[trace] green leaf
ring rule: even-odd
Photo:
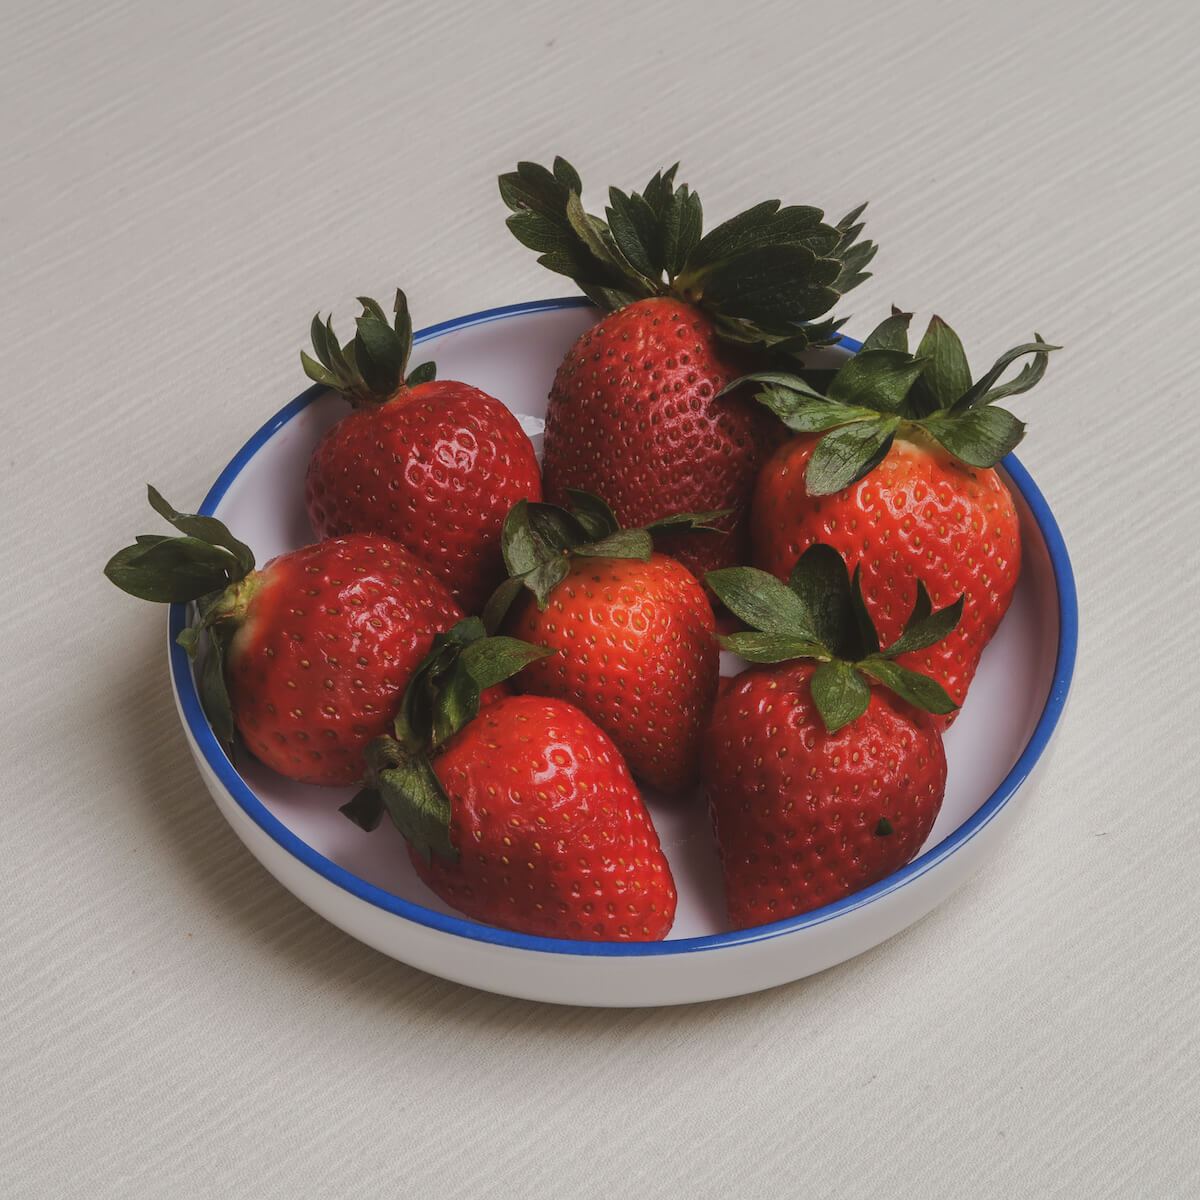
[[[1035,341],[1012,348],[1000,357],[993,365],[955,404],[955,412],[991,403],[1006,396],[1027,391],[1040,381],[1046,369],[1049,353],[1062,347],[1047,344],[1036,332]],[[1027,354],[1034,354],[1034,361],[1023,368],[1013,380],[997,388],[992,387],[1003,373],[1014,361]]]
[[[333,358],[329,347],[330,335],[328,326],[322,322],[319,313],[314,315],[310,327],[311,341],[318,361],[333,374]],[[302,354],[302,358],[307,357]]]
[[[870,701],[870,687],[854,665],[840,658],[819,664],[812,676],[810,683],[813,700],[828,732],[834,733],[859,717],[866,711]]]
[[[773,386],[782,392],[791,392],[803,397],[824,401],[825,393],[817,389],[805,378],[795,373],[766,370],[747,374],[739,377],[723,387],[717,395],[725,395],[741,388],[749,383],[758,382]]]
[[[534,645],[516,638],[499,636],[490,636],[470,643],[462,650],[461,663],[478,688],[482,690],[496,685],[514,676],[530,664],[558,652],[542,646]]]
[[[308,378],[325,387],[337,390],[341,390],[343,382],[329,370],[308,356],[305,352],[301,351],[300,355],[303,369]]]
[[[684,186],[676,192],[676,198],[670,212],[670,218],[664,231],[663,259],[668,278],[673,280],[683,272],[702,236],[703,215],[700,197]]]
[[[243,575],[253,569],[255,562],[253,553],[247,545],[236,538],[224,523],[212,516],[181,513],[174,509],[153,486],[148,486],[148,499],[153,509],[182,533],[188,536],[228,550]]]
[[[712,265],[742,258],[754,252],[781,249],[804,249],[812,259],[830,254],[841,240],[840,232],[823,222],[822,210],[809,206],[780,206],[779,200],[767,200],[759,203],[718,225],[700,240],[691,265]],[[831,281],[837,274],[835,269],[828,274]]]
[[[524,574],[518,573],[501,582],[488,599],[482,611],[481,618],[488,633],[493,636],[501,629],[512,606],[526,587]]]
[[[518,576],[532,570],[555,552],[538,534],[534,528],[529,514],[530,502],[523,497],[513,505],[506,516],[501,533],[501,551],[506,566],[511,576]]]
[[[655,214],[643,198],[635,194],[629,197],[615,188],[609,188],[610,205],[606,212],[609,228],[618,247],[626,259],[636,270],[649,279],[660,279],[664,269],[662,248]]]
[[[426,361],[415,367],[409,374],[405,381],[405,385],[411,389],[436,379],[436,364],[432,361]]]
[[[140,599],[158,603],[187,602],[213,592],[221,592],[233,581],[234,561],[228,552],[199,539],[182,537],[168,537],[154,544],[136,544],[118,551],[104,566],[104,575],[121,590]]]
[[[232,756],[235,740],[235,726],[225,673],[228,640],[233,635],[210,628],[207,645],[201,658],[197,678],[197,690],[202,707],[218,742],[228,755]]]
[[[393,327],[400,342],[404,361],[407,362],[413,347],[413,324],[406,294],[401,289],[397,287],[393,302]]]
[[[544,611],[548,604],[550,594],[569,574],[569,562],[567,556],[559,555],[540,564],[522,577],[525,584],[533,593],[540,611]]]
[[[778,663],[803,658],[825,660],[829,658],[829,650],[818,641],[781,633],[738,632],[717,638],[721,646],[749,661],[760,663]]]
[[[689,271],[712,265],[735,256],[744,250],[762,246],[766,242],[765,231],[769,226],[771,220],[780,207],[779,200],[768,200],[759,203],[719,224],[702,237],[691,257]]]
[[[831,546],[818,543],[806,549],[794,566],[787,587],[799,600],[808,614],[815,637],[840,658],[852,660],[860,656],[861,646],[857,634],[857,620],[852,603],[852,584],[845,562],[840,553]]]
[[[913,315],[894,308],[892,314],[872,330],[864,340],[859,353],[875,350],[889,350],[909,357],[908,342],[908,329]]]
[[[1025,434],[1025,424],[1007,410],[988,405],[960,412],[936,413],[916,423],[956,458],[969,465],[985,469],[993,467],[1019,444]]]
[[[339,811],[365,831],[370,832],[377,828],[386,810],[382,797],[377,789],[368,787],[362,789],[347,803],[339,807]]]
[[[922,710],[943,716],[958,708],[941,685],[929,677],[883,657],[869,657],[857,664],[863,672],[887,687],[903,700]]]
[[[518,163],[517,171],[499,176],[501,197],[513,213],[507,219],[508,228],[525,246],[540,252],[539,262],[548,269],[572,278],[591,299],[608,310],[646,295],[644,278],[620,256],[603,222],[582,210],[579,176],[565,160],[556,157],[553,172],[531,162]]]
[[[379,319],[368,312],[356,319],[355,361],[362,379],[371,393],[383,400],[395,394],[403,382],[405,364],[402,342],[386,319]]]
[[[881,416],[876,418],[859,420],[838,427],[825,434],[815,446],[806,468],[805,483],[810,496],[834,495],[862,479],[882,461],[892,444],[899,421],[898,417]]]
[[[917,351],[918,357],[925,360],[921,373],[922,381],[927,387],[938,409],[950,409],[972,386],[970,370],[964,348],[956,333],[936,314],[930,321]]]
[[[435,854],[447,862],[457,862],[459,856],[450,839],[451,804],[428,758],[417,757],[380,771],[375,778],[384,804],[393,822],[416,852],[429,864]]]
[[[798,433],[821,432],[857,421],[878,421],[879,415],[872,410],[795,392],[773,385],[757,394],[756,399],[773,412],[791,430]]]
[[[792,332],[795,325],[823,314],[836,303],[838,295],[830,286],[839,268],[833,261],[816,258],[810,250],[801,246],[782,246],[748,250],[732,261],[720,263],[710,269],[703,283],[704,303],[717,309],[723,317],[751,323],[779,336]]]
[[[707,572],[704,581],[732,613],[753,629],[761,632],[786,635],[817,643],[822,642],[807,602],[791,588],[767,572],[751,567],[730,567]]]
[[[715,523],[731,515],[734,509],[725,509],[702,512],[688,512],[672,514],[662,517],[648,523],[644,528],[653,538],[664,537],[672,537],[682,534],[708,532],[726,535],[726,531],[718,527]]]
[[[384,324],[389,324],[388,318],[380,304],[372,298],[361,296],[357,298],[364,315],[370,317]],[[397,288],[397,304],[402,293]]]
[[[961,618],[964,606],[964,597],[960,596],[955,602],[934,612],[927,589],[922,581],[917,581],[917,598],[913,609],[899,638],[884,650],[885,657],[894,658],[901,654],[924,649],[941,641],[956,627]]]
[[[922,371],[924,363],[901,350],[884,348],[862,350],[845,361],[830,382],[827,399],[885,414],[901,414],[908,391]]]
[[[575,517],[583,528],[589,540],[599,540],[619,531],[621,526],[612,509],[601,497],[580,489],[566,488],[565,490]]]
[[[871,654],[878,653],[880,648],[878,632],[867,609],[861,586],[861,568],[856,564],[850,582],[850,604],[856,632],[853,657],[857,659]]]
[[[352,344],[342,348],[332,326],[331,314],[324,323],[324,348],[329,357],[328,364],[335,376],[341,380],[341,390],[348,390],[358,378],[357,371],[352,360],[348,355],[352,352]]]
[[[651,535],[646,529],[625,529],[614,533],[596,542],[584,543],[573,547],[574,554],[586,557],[605,557],[638,560],[648,562],[653,552],[653,540]]]
[[[468,724],[479,712],[481,689],[466,665],[466,655],[470,647],[469,643],[437,673],[431,677],[431,706],[428,743],[422,748],[428,751],[436,750]]]

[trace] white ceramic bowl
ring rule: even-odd
[[[172,605],[169,618],[170,663],[177,704],[196,762],[222,813],[249,849],[284,886],[336,926],[390,956],[444,978],[516,997],[579,1005],[650,1006],[710,1000],[769,988],[827,968],[875,946],[918,920],[953,892],[991,854],[1011,824],[1063,711],[1074,663],[1078,614],[1071,568],[1057,526],[1039,490],[1012,456],[1003,465],[1020,505],[1026,564],[1012,607],[986,653],[964,708],[946,738],[950,777],[944,805],[926,846],[913,862],[869,889],[806,915],[745,931],[727,931],[717,859],[703,806],[647,799],[679,888],[678,917],[670,938],[661,943],[632,945],[571,942],[510,933],[471,922],[444,905],[414,876],[398,833],[387,823],[367,835],[336,811],[350,793],[292,784],[244,756],[236,770],[219,747],[201,710],[189,660],[174,642],[189,615],[187,605]],[[421,331],[413,361],[434,357],[441,377],[468,381],[501,399],[527,422],[536,440],[552,374],[567,347],[596,317],[584,300],[570,299],[528,303],[477,313]],[[202,505],[251,545],[259,562],[312,540],[303,505],[302,479],[315,440],[345,409],[343,401],[315,387],[295,398],[253,436],[219,477]]]

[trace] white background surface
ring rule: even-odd
[[[645,1197],[1187,1197],[1199,1193],[1195,714],[1195,399],[1200,19],[1191,3],[1102,4],[633,4],[87,4],[10,1],[0,9],[0,334],[5,600],[0,617],[6,792],[0,906],[0,1194],[10,1197],[240,1196]],[[873,952],[815,978],[744,999],[663,1010],[562,1009],[492,996],[430,978],[355,943],[313,915],[265,875],[222,821],[192,765],[168,695],[163,615],[120,595],[99,573],[106,557],[147,526],[146,481],[192,507],[246,436],[304,385],[297,358],[314,310],[352,316],[355,296],[406,288],[419,326],[492,305],[569,292],[506,233],[494,177],[524,157],[546,162],[557,152],[574,161],[597,208],[609,182],[629,189],[679,158],[712,223],[768,195],[841,213],[867,198],[876,274],[840,308],[860,337],[895,303],[954,324],[979,368],[1035,330],[1063,346],[1040,387],[1013,404],[1031,427],[1019,454],[1055,510],[1074,560],[1083,613],[1078,674],[1051,764],[1002,854],[928,919]]]

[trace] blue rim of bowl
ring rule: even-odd
[[[286,852],[328,881],[373,906],[433,930],[510,949],[563,955],[637,957],[703,952],[774,939],[828,923],[912,884],[971,841],[1000,814],[1038,763],[1062,715],[1073,675],[1078,637],[1078,604],[1073,572],[1061,532],[1042,493],[1014,455],[1008,455],[1001,464],[1027,504],[1047,548],[1058,599],[1059,636],[1054,670],[1045,705],[1025,748],[1002,782],[976,812],[941,842],[877,884],[813,912],[750,929],[649,943],[596,943],[547,938],[505,931],[430,910],[375,886],[320,854],[275,817],[236,772],[215,738],[201,708],[189,658],[175,640],[188,620],[188,605],[172,603],[168,617],[171,677],[187,727],[207,764],[240,809]],[[325,390],[315,386],[300,394],[271,418],[243,445],[210,489],[199,511],[211,515],[232,483],[261,447]],[[590,307],[586,297],[565,297],[514,304],[476,312],[423,329],[413,336],[415,345],[486,323],[564,309]],[[860,347],[854,340],[843,336],[841,345],[852,351]]]

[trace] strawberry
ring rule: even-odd
[[[701,728],[719,681],[719,658],[712,607],[701,584],[679,561],[654,550],[652,536],[694,534],[716,513],[677,516],[638,530],[622,530],[611,509],[594,495],[570,491],[573,512],[548,504],[517,503],[506,520],[502,542],[510,578],[484,610],[484,623],[559,653],[530,664],[515,682],[519,689],[566,700],[584,711],[613,739],[637,780],[665,794],[680,794],[696,786]]]
[[[934,613],[924,588],[917,584],[917,603],[900,637],[884,650],[865,611],[858,570],[851,580],[842,557],[829,546],[815,545],[800,558],[788,584],[754,568],[734,568],[710,573],[709,583],[727,606],[752,628],[722,639],[722,645],[757,664],[739,675],[715,703],[703,743],[702,777],[721,858],[730,922],[738,930],[808,912],[874,884],[910,861],[928,837],[943,801],[947,770],[940,728],[928,713],[944,713],[954,706],[939,684],[900,665],[897,658],[941,639],[962,612],[962,601]]]
[[[904,663],[935,677],[961,707],[981,656],[1011,602],[1022,563],[1019,524],[1014,498],[995,466],[1023,437],[1024,424],[994,401],[1032,387],[1042,376],[1051,347],[1040,338],[1006,352],[980,380],[973,383],[961,342],[947,324],[934,316],[914,357],[906,345],[910,314],[895,312],[869,336],[859,353],[838,369],[822,388],[800,375],[765,372],[754,377],[765,386],[758,397],[798,433],[777,449],[760,474],[752,506],[753,562],[784,580],[805,548],[819,542],[834,546],[861,574],[867,607],[885,641],[897,637],[922,581],[937,604],[962,593],[966,606],[960,624],[943,642],[905,656]],[[993,387],[1010,363],[1029,353],[1035,357],[1008,383]]]
[[[412,325],[404,292],[397,290],[393,326],[375,301],[362,297],[355,338],[340,348],[330,320],[313,319],[311,333],[316,360],[302,353],[302,363],[310,379],[341,392],[354,407],[322,437],[311,455],[305,483],[305,499],[312,527],[319,539],[354,532],[378,533],[393,539],[440,577],[464,611],[477,611],[503,576],[499,537],[505,515],[518,498],[541,499],[540,474],[534,447],[515,416],[497,399],[463,382],[436,380],[434,363],[424,363],[404,377],[412,347]]]
[[[373,768],[366,787],[341,811],[368,830],[387,812],[408,841],[411,861],[420,878],[445,902],[475,920],[524,934],[581,940],[646,941],[663,939],[674,921],[676,891],[669,866],[640,795],[614,743],[581,710],[556,698],[509,694],[479,712],[479,694],[548,652],[515,639],[486,636],[479,618],[468,618],[438,638],[407,689],[392,737],[379,738],[367,751]]]
[[[196,601],[200,620],[179,639],[195,657],[202,632],[209,636],[197,683],[217,740],[232,751],[235,728],[250,753],[281,775],[309,784],[346,786],[364,778],[366,745],[390,728],[409,676],[440,631],[450,628],[463,615],[439,580],[399,546],[377,535],[359,534],[329,540],[280,555],[256,571],[253,553],[214,517],[177,513],[150,487],[151,506],[185,536],[143,537],[111,559],[104,572],[120,588],[140,598],[163,602]]]
[[[523,244],[542,252],[540,263],[571,278],[607,315],[579,338],[561,362],[548,397],[542,475],[547,500],[562,504],[568,488],[598,490],[624,526],[640,528],[662,514],[729,509],[719,528],[727,535],[708,534],[668,548],[698,575],[713,567],[744,561],[747,515],[755,474],[777,439],[778,426],[755,407],[745,392],[724,390],[755,363],[754,352],[793,350],[830,341],[837,323],[807,324],[828,311],[842,294],[862,281],[875,248],[871,242],[856,242],[861,208],[831,227],[818,209],[764,202],[703,234],[699,196],[674,182],[677,166],[656,174],[640,195],[611,189],[607,220],[584,213],[579,176],[567,161],[556,157],[552,170],[525,161],[499,181],[511,231]]]

